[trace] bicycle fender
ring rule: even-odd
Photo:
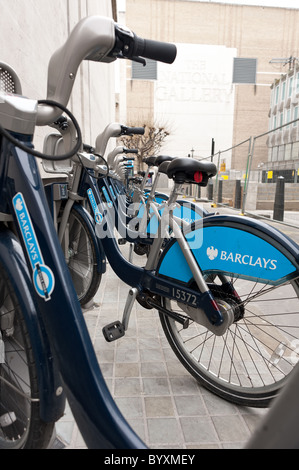
[[[65,407],[65,396],[62,392],[62,384],[58,370],[55,363],[41,317],[37,310],[33,300],[33,288],[32,283],[21,246],[15,236],[8,230],[0,230],[0,260],[5,268],[16,293],[23,313],[34,354],[36,364],[40,395],[40,416],[43,421],[48,422],[55,422],[63,415]]]
[[[96,223],[86,209],[82,205],[75,203],[72,208],[75,210],[83,217],[93,239],[94,245],[96,249],[96,258],[97,268],[98,272],[104,274],[106,271],[106,257],[105,252],[103,248],[102,243],[100,238],[96,236]]]
[[[188,227],[184,234],[195,258],[202,272],[212,272],[241,277],[241,278],[274,285],[279,284],[298,275],[299,263],[299,246],[293,241],[278,230],[258,220],[246,218],[239,216],[227,216],[209,216]],[[193,277],[191,271],[179,246],[178,242],[174,239],[168,243],[163,252],[157,268],[158,275],[168,277],[186,284],[190,283]]]

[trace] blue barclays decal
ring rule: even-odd
[[[103,216],[100,212],[97,206],[95,198],[93,193],[91,189],[88,189],[87,194],[91,205],[94,213],[96,223],[99,224],[101,224],[103,220]]]
[[[45,301],[50,300],[55,284],[55,278],[50,268],[45,265],[35,232],[31,220],[23,195],[20,192],[13,197],[13,205],[28,255],[31,265],[33,273],[33,283],[36,291],[40,297],[44,298]]]
[[[113,189],[112,185],[109,186],[110,190],[110,191],[114,200],[116,199],[116,196]]]
[[[102,190],[106,201],[108,205],[108,207],[110,207],[111,208],[113,204],[112,203],[107,191],[105,187],[102,187]]]
[[[228,272],[239,274],[243,277],[248,277],[275,282],[285,277],[295,271],[294,265],[277,249],[269,243],[262,239],[248,232],[228,227],[205,227],[204,232],[202,249],[193,251],[196,258],[202,270],[208,270],[219,269]]]
[[[138,218],[142,219],[143,216],[145,211],[145,205],[142,203],[140,203],[139,210],[137,215],[137,219]]]
[[[239,276],[245,279],[251,279],[262,282],[269,282],[274,284],[278,281],[293,273],[296,268],[286,256],[268,242],[252,234],[235,228],[215,226],[213,227],[205,227],[204,230],[199,229],[186,235],[186,240],[195,236],[195,232],[201,232],[203,235],[201,242],[198,246],[192,242],[192,251],[202,271],[207,271],[222,272]],[[193,277],[191,271],[177,242],[168,250],[163,260],[159,269],[159,273],[184,282],[189,282]]]

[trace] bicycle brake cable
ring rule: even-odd
[[[47,160],[51,160],[58,161],[65,160],[70,158],[79,151],[82,145],[82,137],[81,130],[77,121],[72,113],[64,106],[57,102],[50,100],[39,100],[37,104],[46,104],[50,106],[56,107],[60,109],[69,116],[73,123],[75,127],[77,134],[77,142],[72,150],[63,155],[48,155],[30,148],[22,143],[14,137],[5,129],[0,125],[0,134],[1,134],[14,145],[24,151],[36,157]]]

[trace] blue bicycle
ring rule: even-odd
[[[122,321],[113,321],[104,328],[103,333],[108,342],[117,340],[126,333],[133,304],[136,300],[145,308],[157,310],[167,339],[179,359],[189,372],[203,385],[213,392],[232,402],[249,406],[266,407],[278,393],[298,359],[297,337],[298,323],[297,305],[298,301],[297,245],[279,232],[260,222],[241,217],[206,215],[191,223],[184,222],[176,204],[183,184],[187,182],[204,186],[216,172],[215,165],[186,158],[167,159],[151,158],[151,162],[159,160],[158,170],[174,181],[173,190],[161,206],[156,207],[157,218],[146,219],[145,229],[152,228],[151,224],[154,220],[154,230],[140,231],[140,202],[129,216],[130,201],[121,182],[104,172],[101,157],[91,154],[79,153],[81,164],[76,166],[76,188],[78,211],[82,201],[88,201],[93,219],[93,226],[102,260],[107,258],[110,265],[119,278],[130,287]],[[115,237],[115,230],[126,241],[138,246],[147,244],[147,258],[142,269],[124,256]],[[143,197],[147,201],[152,198],[147,194]],[[64,213],[61,219],[68,220]]]
[[[186,158],[148,158],[149,166],[157,165],[158,174],[164,174],[175,182],[170,195],[160,204],[153,203],[156,192],[144,194],[141,186],[128,195],[120,180],[104,169],[101,155],[80,152],[76,167],[72,195],[76,194],[77,201],[72,209],[82,211],[82,201],[88,202],[101,263],[106,259],[118,277],[130,287],[122,321],[112,321],[103,329],[104,337],[111,342],[123,336],[128,328],[131,309],[136,300],[144,307],[157,310],[167,339],[179,359],[189,372],[203,385],[214,393],[232,402],[248,406],[266,407],[278,393],[298,359],[298,324],[297,304],[298,300],[297,245],[285,236],[268,225],[244,217],[197,214],[199,219],[190,224],[184,221],[183,205],[177,206],[182,184],[189,183],[204,186],[216,172],[215,165]],[[118,242],[130,242],[138,253],[148,255],[142,269],[124,257]],[[63,211],[59,232],[63,237],[69,216]],[[117,242],[115,233],[122,238]]]
[[[89,448],[145,448],[144,444],[126,423],[111,397],[101,373],[88,333],[76,291],[73,285],[41,181],[35,157],[53,159],[52,155],[44,155],[34,150],[32,144],[35,125],[46,125],[57,121],[62,113],[67,113],[77,132],[77,144],[68,152],[54,157],[57,161],[71,158],[82,150],[80,130],[75,120],[65,107],[72,89],[74,75],[82,59],[108,61],[120,56],[131,59],[145,57],[172,62],[175,57],[175,47],[165,43],[146,42],[107,18],[91,17],[81,21],[73,31],[63,47],[54,54],[50,63],[48,100],[39,102],[1,92],[1,129],[0,173],[2,192],[0,215],[0,269],[1,273],[0,308],[0,448],[39,448],[47,446],[55,421],[62,415],[66,396],[83,438]],[[87,169],[85,177],[96,203],[92,204],[95,232],[113,269],[130,288],[122,322],[113,322],[103,329],[107,340],[115,340],[126,331],[132,306],[135,299],[158,311],[167,337],[179,358],[194,376],[214,392],[232,401],[255,406],[266,406],[280,391],[298,361],[298,341],[299,247],[287,237],[265,224],[240,217],[208,216],[184,228],[172,214],[182,184],[188,182],[205,185],[216,172],[216,166],[188,159],[179,158],[165,164],[163,169],[174,182],[174,187],[165,207],[144,268],[137,267],[124,258],[115,239],[111,205],[106,203],[92,168]],[[171,228],[171,234],[167,245],[161,248]]]

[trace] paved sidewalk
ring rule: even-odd
[[[158,449],[242,448],[265,412],[264,410],[235,406],[215,396],[200,386],[181,365],[168,345],[161,328],[157,312],[144,309],[136,303],[126,336],[113,343],[107,343],[102,336],[102,327],[112,321],[121,318],[128,289],[110,269],[103,279],[98,298],[100,306],[84,314],[91,333],[96,353],[109,388],[123,414],[133,428],[149,447]],[[57,436],[67,449],[81,449],[86,447],[68,408],[65,417],[57,424]]]

